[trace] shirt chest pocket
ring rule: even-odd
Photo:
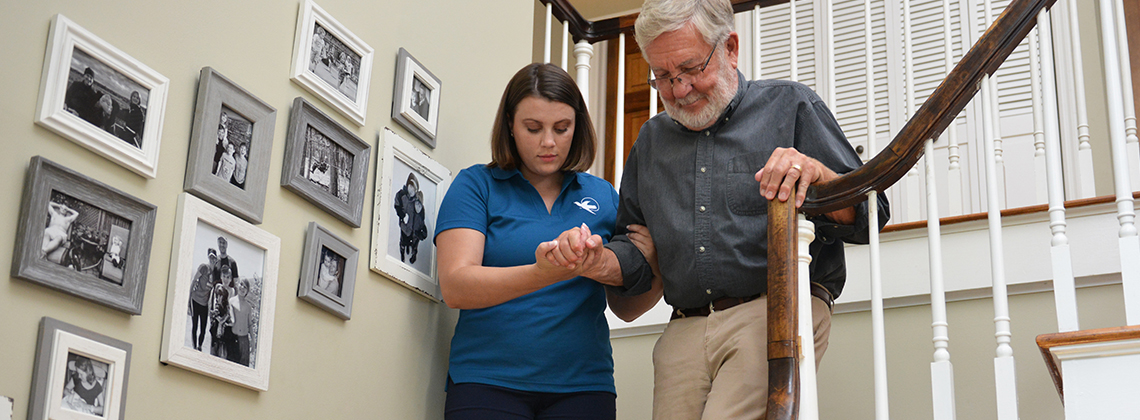
[[[771,153],[766,151],[762,151],[738,156],[730,160],[725,184],[727,205],[734,214],[747,216],[767,214],[767,201],[759,192],[759,183],[755,179],[755,175],[765,164]]]

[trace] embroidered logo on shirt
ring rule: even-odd
[[[578,201],[573,203],[580,208],[592,214],[592,215],[596,215],[596,213],[599,208],[599,206],[595,199],[590,197],[586,197]]]

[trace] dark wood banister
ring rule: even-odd
[[[866,200],[869,191],[883,191],[899,180],[922,157],[924,140],[938,137],[975,95],[984,76],[994,73],[1035,25],[1038,14],[1052,5],[1055,0],[1013,0],[955,67],[886,148],[860,168],[830,182],[809,187],[807,199],[799,211],[809,214],[820,214],[848,207]],[[795,209],[786,202],[770,202],[768,234],[768,332],[769,390],[766,418],[770,420],[790,420],[798,418],[799,370],[799,353],[815,348],[799,342],[796,306],[797,250]],[[592,43],[617,37],[621,33],[632,33],[636,14],[592,22],[585,19],[565,0],[538,0],[551,5],[554,16],[570,25],[569,32],[577,39]],[[787,2],[789,0],[733,0],[734,10],[738,12]]]

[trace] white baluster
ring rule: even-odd
[[[552,9],[552,3],[546,3],[545,28],[543,63],[550,63],[551,61],[552,28],[552,18],[553,14]]]
[[[864,52],[865,66],[865,87],[867,131],[867,156],[875,156],[878,151],[876,141],[876,124],[875,87],[873,51],[873,28],[871,0],[864,0],[864,35],[865,48]]]
[[[995,332],[997,346],[994,360],[998,415],[998,420],[1014,420],[1018,418],[1017,409],[1016,383],[1011,342],[1010,320],[1008,308],[1008,299],[1004,269],[1004,258],[1000,209],[998,202],[997,165],[993,137],[988,137],[983,141],[985,152],[985,170],[987,185],[987,207],[990,249]],[[985,132],[993,132],[992,103],[992,87],[986,75],[982,82],[983,123]]]
[[[1045,153],[1051,237],[1051,257],[1053,272],[1053,285],[1059,332],[1078,331],[1079,327],[1071,254],[1066,231],[1067,227],[1064,203],[1063,171],[1061,161],[1061,144],[1058,127],[1057,93],[1052,87],[1056,87],[1050,18],[1045,10],[1038,15],[1037,22],[1041,44],[1042,80],[1046,88],[1042,89],[1044,98]]]
[[[1092,150],[1091,146],[1089,128],[1083,71],[1083,63],[1081,52],[1077,0],[1068,0],[1069,33],[1071,44],[1074,87],[1075,87],[1078,146],[1078,198],[1087,198],[1095,196]]]
[[[1121,76],[1124,110],[1124,120],[1126,139],[1126,148],[1129,159],[1129,171],[1131,183],[1135,185],[1140,185],[1140,139],[1137,135],[1137,128],[1135,104],[1133,98],[1133,84],[1129,59],[1129,52],[1127,31],[1123,7],[1123,1],[1116,1],[1114,10],[1116,18],[1117,35],[1121,67]]]
[[[619,183],[624,170],[625,154],[624,122],[625,116],[625,87],[626,83],[625,79],[626,65],[626,36],[624,32],[618,36],[618,62],[616,88],[617,91],[615,125],[615,157],[614,162],[615,166],[614,177],[615,181]]]
[[[953,368],[950,361],[948,327],[942,258],[940,226],[936,185],[936,170],[934,162],[934,143],[932,139],[927,139],[924,145],[925,153],[923,159],[925,165],[926,183],[928,244],[930,271],[931,303],[933,341],[935,349],[931,365],[934,420],[952,420],[956,419]]]
[[[799,420],[815,420],[819,418],[817,383],[816,378],[816,362],[814,348],[814,328],[812,305],[812,296],[810,292],[810,263],[812,259],[810,252],[810,243],[815,239],[814,224],[806,219],[802,213],[797,216],[797,245],[798,259],[797,278],[798,312],[798,331],[802,350],[800,366],[800,377],[801,381],[799,407]]]
[[[1110,144],[1112,153],[1114,181],[1119,225],[1119,242],[1123,284],[1125,297],[1126,321],[1128,325],[1140,325],[1140,243],[1134,223],[1135,213],[1130,182],[1125,134],[1123,95],[1120,71],[1121,67],[1115,28],[1112,0],[1100,0],[1102,38],[1105,68],[1105,82],[1107,95]]]
[[[1045,150],[1043,111],[1041,86],[1039,66],[1038,32],[1040,28],[1034,28],[1029,34],[1030,79],[1032,103],[1034,151],[1034,180],[1037,200],[1047,200],[1047,190]]]
[[[914,89],[914,66],[913,43],[911,17],[911,0],[902,0],[903,12],[902,18],[904,53],[905,105],[905,116],[904,121],[909,119],[914,113],[916,96]],[[921,204],[919,172],[916,165],[908,170],[905,181],[906,203],[906,221],[912,221],[921,220]]]
[[[561,66],[564,71],[569,71],[568,55],[570,34],[569,33],[569,26],[568,22],[563,22],[562,44],[561,57]]]
[[[880,250],[877,191],[868,192],[869,243],[871,302],[873,359],[876,420],[887,420],[889,416],[885,332],[885,322],[880,264]]]
[[[651,119],[654,116],[658,113],[658,93],[657,89],[650,85],[649,92],[649,115]],[[650,70],[648,77],[652,78],[652,73]]]
[[[752,80],[760,80],[762,76],[761,43],[761,9],[759,4],[757,4],[752,12],[753,51],[753,69]]]
[[[962,191],[962,179],[958,138],[957,116],[947,128],[944,134],[948,141],[948,177],[949,215],[959,215],[964,213]],[[954,66],[953,38],[951,33],[952,21],[952,14],[950,0],[943,0],[943,24],[945,73],[947,77],[952,71]]]
[[[1003,140],[1000,133],[1000,127],[1001,115],[999,98],[1001,93],[999,89],[997,72],[996,71],[988,78],[993,95],[991,95],[993,117],[995,121],[994,129],[985,135],[993,137],[995,152],[995,159],[999,166],[998,179],[998,185],[1004,192],[1004,157]],[[992,0],[985,0],[983,9],[985,18],[985,26],[987,30],[992,25],[994,21]],[[1004,193],[1000,195],[1004,207],[1005,195]]]
[[[589,97],[590,79],[589,73],[590,71],[590,61],[593,55],[593,46],[583,39],[575,44],[574,50],[576,59],[576,81],[586,104],[590,103]]]
[[[789,45],[790,50],[789,53],[790,80],[798,83],[798,39],[797,22],[798,18],[797,13],[796,0],[791,0],[789,3],[790,24],[789,29],[790,36]]]
[[[835,76],[836,70],[834,28],[834,16],[833,4],[831,0],[827,0],[823,6],[825,39],[826,44],[825,67],[827,70],[826,88],[827,92],[826,104],[833,110],[837,109],[836,96],[837,85]]]

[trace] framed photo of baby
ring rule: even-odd
[[[264,208],[276,116],[276,110],[210,67],[204,67],[200,73],[194,121],[192,127],[190,150],[184,186],[185,190],[254,224],[261,223]]]
[[[298,286],[298,297],[348,321],[351,317],[352,306],[359,252],[357,248],[315,222],[310,222],[306,232],[306,238],[302,257],[301,274]]]
[[[162,125],[169,80],[162,75],[101,39],[61,14],[52,19],[36,115],[36,123],[97,153],[147,178],[156,178]]]
[[[12,271],[13,276],[37,283],[135,315],[141,314],[152,237],[156,213],[155,206],[41,157],[32,157],[27,173]]]
[[[438,207],[451,181],[451,172],[392,131],[386,129],[383,133],[384,148],[376,181],[376,191],[374,195],[372,246],[370,264],[371,269],[431,299],[439,301],[440,295],[436,269],[436,251],[433,240]]]
[[[60,419],[123,419],[132,349],[131,344],[90,331],[49,317],[41,319],[30,400],[28,409],[29,419],[39,420]]]
[[[267,390],[273,332],[280,239],[185,192],[180,196],[175,236],[176,241],[169,282],[166,319],[160,356],[161,361],[256,390]]]
[[[286,140],[285,155],[281,178],[281,186],[299,195],[353,227],[360,227],[363,208],[365,180],[371,152],[371,146],[302,98],[298,96],[293,103]]]

